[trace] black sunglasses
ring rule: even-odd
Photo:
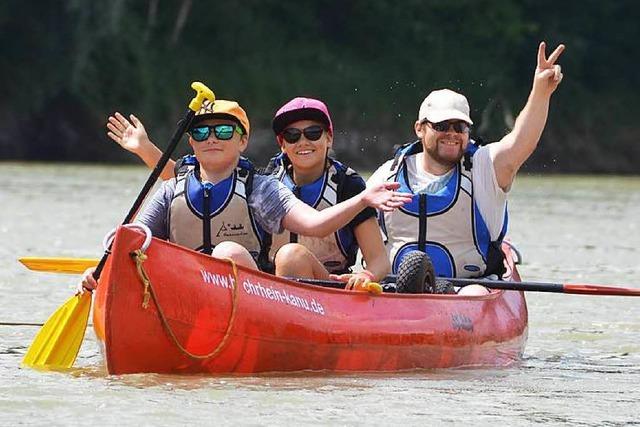
[[[212,131],[217,139],[222,140],[230,140],[233,136],[234,131],[238,132],[241,135],[243,135],[242,129],[238,126],[227,124],[219,124],[215,125],[199,125],[190,129],[189,133],[195,141],[200,142],[204,141],[208,139]]]
[[[455,133],[465,133],[469,131],[470,127],[466,122],[460,121],[445,121],[434,123],[426,121],[435,131],[440,132],[447,132],[452,126]]]
[[[320,139],[324,131],[324,127],[317,125],[313,125],[303,129],[293,128],[288,128],[283,130],[281,134],[285,141],[291,144],[294,144],[298,142],[303,134],[307,140],[312,141],[316,141]]]

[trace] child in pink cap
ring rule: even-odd
[[[297,97],[284,104],[275,114],[272,125],[281,152],[270,161],[267,171],[272,173],[300,199],[310,206],[320,210],[325,209],[362,192],[366,187],[364,180],[353,170],[328,155],[333,143],[333,125],[327,106],[320,100],[309,98]],[[274,260],[277,275],[286,276],[344,280],[349,287],[383,279],[390,272],[390,263],[385,250],[374,209],[368,208],[359,213],[348,225],[325,237],[302,236],[288,231],[272,235],[271,256]],[[366,269],[352,274],[351,269],[355,263],[358,249],[362,251]]]

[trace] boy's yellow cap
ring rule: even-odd
[[[203,102],[201,109],[197,111],[192,123],[192,126],[204,120],[214,118],[222,118],[231,120],[237,123],[243,130],[244,134],[249,135],[250,131],[250,123],[246,113],[242,107],[237,102],[233,101],[217,99],[213,103],[207,100]]]

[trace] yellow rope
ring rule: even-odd
[[[229,258],[226,259],[230,264],[232,268],[234,281],[232,291],[232,303],[231,312],[225,334],[214,350],[209,353],[202,355],[193,354],[184,347],[178,340],[175,334],[169,324],[159,303],[155,292],[148,276],[142,265],[148,257],[140,250],[136,250],[131,254],[135,261],[138,274],[144,288],[143,301],[142,305],[145,310],[148,306],[149,295],[154,301],[163,326],[176,346],[186,355],[195,359],[207,359],[216,356],[225,346],[230,336],[230,332],[234,323],[237,306],[237,298],[238,294],[237,289],[239,285],[237,271],[237,267],[234,261]]]
[[[135,259],[137,271],[140,279],[144,287],[143,300],[142,305],[143,309],[147,309],[150,296],[150,291],[149,291],[151,284],[150,280],[147,274],[142,265],[147,258],[147,254],[144,254],[140,249],[135,251],[132,255]]]

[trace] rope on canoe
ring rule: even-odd
[[[232,288],[232,303],[230,316],[225,333],[222,339],[212,351],[206,354],[200,355],[192,353],[188,350],[179,342],[166,317],[159,303],[152,284],[143,266],[147,256],[142,250],[138,249],[131,253],[135,261],[137,272],[143,286],[143,300],[142,307],[147,310],[148,306],[149,298],[152,298],[155,304],[163,326],[166,331],[174,343],[182,353],[194,359],[205,359],[212,358],[218,355],[225,346],[230,336],[230,332],[234,323],[237,309],[237,302],[238,294],[237,289],[239,285],[238,278],[237,267],[234,261],[228,257],[224,259],[231,265],[232,269],[234,282]]]

